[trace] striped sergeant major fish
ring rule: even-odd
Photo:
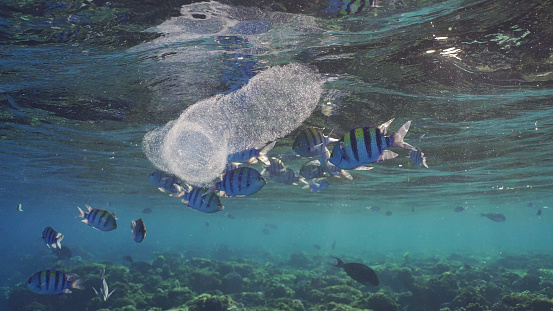
[[[234,153],[227,155],[227,161],[230,162],[244,163],[253,164],[257,163],[257,159],[258,159],[267,165],[269,165],[269,160],[266,154],[273,148],[277,141],[273,141],[268,144],[260,149],[252,148],[247,149]]]
[[[155,170],[157,171],[152,172],[149,176],[150,181],[156,186],[157,186],[160,191],[165,193],[167,192],[176,193],[177,191],[175,185],[180,183],[177,177],[171,174],[168,174],[159,170]]]
[[[105,210],[101,209],[93,208],[87,205],[88,212],[84,212],[80,207],[78,207],[80,214],[74,218],[84,218],[82,222],[96,229],[103,231],[109,231],[113,230],[117,228],[117,224],[115,216],[115,213],[111,213]]]
[[[31,276],[27,282],[27,286],[32,292],[43,295],[50,295],[71,294],[72,292],[70,289],[74,288],[84,290],[84,286],[82,284],[87,280],[79,279],[72,280],[72,278],[76,276],[75,274],[67,274],[63,272],[55,270],[44,270],[38,272]]]
[[[330,14],[334,14],[347,15],[356,14],[362,11],[367,5],[370,7],[377,7],[377,0],[330,0],[329,7],[324,11]]]
[[[276,176],[273,177],[273,180],[277,181],[277,182],[286,184],[291,185],[298,185],[297,181],[298,182],[301,182],[305,184],[308,184],[302,176],[296,175],[295,171],[289,168],[286,168],[285,172],[283,174]]]
[[[64,237],[61,233],[55,231],[52,227],[48,226],[44,230],[42,234],[42,238],[47,246],[50,248],[50,247],[54,248],[59,247],[61,250],[61,242]]]
[[[418,166],[422,166],[421,165],[427,168],[428,168],[428,166],[426,162],[426,157],[424,157],[424,153],[419,149],[415,150],[411,150],[409,154],[410,160],[411,158],[412,163]]]
[[[307,179],[311,179],[324,177],[324,170],[319,161],[318,160],[314,160],[304,164],[302,166],[300,169],[299,174],[303,177]]]
[[[137,220],[132,220],[131,225],[132,237],[135,242],[140,243],[142,242],[145,237],[146,233],[145,225],[142,219],[140,218]]]
[[[224,174],[221,181],[216,183],[215,186],[208,190],[205,195],[221,189],[227,196],[243,196],[250,195],[260,190],[266,183],[265,179],[256,169],[248,167],[240,167],[240,168],[230,171]]]
[[[328,144],[338,141],[338,139],[332,138],[324,135],[323,130],[325,129],[313,128],[307,128],[302,131],[298,135],[293,143],[292,148],[298,155],[306,157],[312,157],[317,156],[324,153]]]
[[[327,179],[323,177],[324,178],[317,178],[312,180],[312,183],[307,185],[302,188],[305,189],[311,189],[312,192],[318,192],[323,190],[327,188],[329,184],[328,183]]]
[[[179,192],[175,197],[183,197],[182,202],[188,206],[199,211],[206,213],[213,213],[224,210],[224,207],[221,202],[219,196],[215,192],[207,193],[208,189],[200,187],[192,187],[188,185],[183,186],[178,186]]]
[[[392,147],[399,147],[417,151],[414,147],[403,141],[404,138],[410,126],[411,121],[407,121],[400,129],[391,136],[385,136],[388,128],[394,119],[392,119],[387,122],[377,127],[360,127],[352,129],[347,133],[340,140],[334,147],[329,159],[331,163],[342,169],[355,169],[366,164],[381,161],[392,159],[399,155],[386,149]]]
[[[282,175],[286,172],[286,165],[279,159],[273,157],[269,159],[269,165],[264,167],[260,175],[264,175],[267,171],[269,173],[269,177],[274,177]]]

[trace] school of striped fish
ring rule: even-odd
[[[327,176],[342,177],[353,180],[350,170],[371,170],[368,164],[395,159],[399,155],[388,148],[407,149],[413,165],[428,167],[424,153],[404,141],[412,121],[407,121],[392,135],[387,136],[388,129],[394,118],[378,126],[366,126],[353,128],[339,138],[333,137],[333,131],[326,135],[324,129],[311,127],[301,130],[290,148],[305,161],[299,171],[290,168],[279,158],[283,155],[270,155],[278,140],[301,125],[313,110],[321,94],[322,82],[313,70],[304,66],[291,65],[270,71],[267,77],[282,75],[283,70],[289,70],[288,77],[297,77],[293,84],[262,86],[263,90],[274,92],[276,87],[291,87],[294,83],[301,86],[291,93],[278,93],[281,102],[277,105],[283,111],[289,110],[287,107],[303,100],[297,96],[297,92],[313,95],[308,104],[300,108],[301,114],[291,108],[292,114],[275,116],[255,121],[248,120],[248,126],[242,126],[233,133],[245,137],[224,137],[218,140],[220,150],[202,149],[207,144],[209,148],[217,148],[216,140],[208,135],[192,138],[197,133],[206,134],[204,124],[190,124],[185,119],[191,115],[198,120],[206,120],[211,125],[216,124],[212,115],[209,119],[200,112],[201,108],[215,109],[230,102],[234,97],[217,97],[218,102],[204,102],[198,111],[184,113],[179,120],[184,122],[171,121],[162,129],[148,133],[145,138],[145,152],[157,169],[149,175],[149,180],[161,191],[182,200],[189,208],[205,213],[214,213],[224,210],[221,198],[250,196],[260,191],[269,181],[294,186],[302,184],[302,188],[314,192],[323,191],[331,185]],[[56,270],[49,269],[37,272],[28,279],[27,285],[30,290],[41,295],[71,294],[71,289],[84,289],[84,279],[76,279],[75,275]],[[110,231],[117,229],[117,219],[114,212],[86,205],[86,211],[78,207],[79,213],[75,218],[82,218],[83,223],[97,230]],[[163,148],[154,140],[168,138],[178,139],[178,154],[197,158],[186,163],[197,166],[179,176],[194,176],[188,181],[171,172],[177,161],[157,157],[175,156],[165,153],[174,145]],[[42,238],[46,246],[61,249],[63,235],[49,226],[43,230]],[[140,244],[146,237],[146,227],[143,220],[139,218],[131,222],[132,239]],[[259,99],[246,92],[250,84],[243,93],[238,95],[243,104],[248,104],[248,111],[267,112],[256,105]],[[105,277],[105,271],[101,271],[101,290],[94,290],[105,302],[111,295]],[[283,129],[273,132],[260,132],[259,126],[267,123],[285,125]],[[264,83],[263,74],[259,74],[253,84]],[[261,171],[254,167],[258,161],[262,163]],[[213,159],[219,163],[213,166],[208,162]],[[224,133],[222,127],[211,132]],[[246,120],[240,118],[234,121],[241,124]],[[267,105],[267,98],[262,98],[261,102]],[[212,178],[217,171],[220,177]],[[297,78],[306,83],[301,85]],[[17,211],[22,211],[20,203]],[[264,93],[255,91],[251,94]],[[201,158],[206,153],[209,157]],[[211,181],[207,186],[205,181]]]
[[[249,196],[258,192],[266,185],[268,181],[290,185],[303,185],[302,189],[307,189],[313,192],[319,192],[325,190],[330,184],[326,176],[343,177],[352,180],[352,175],[347,171],[352,170],[364,171],[372,169],[368,164],[397,158],[398,154],[388,149],[393,147],[410,150],[409,157],[414,165],[428,167],[424,153],[420,150],[405,142],[404,139],[411,125],[411,121],[407,121],[392,135],[387,136],[388,129],[394,118],[378,126],[370,126],[353,128],[347,132],[340,138],[331,137],[332,132],[325,136],[324,129],[316,128],[306,128],[299,132],[291,146],[293,151],[299,156],[306,159],[300,170],[296,171],[286,165],[278,156],[268,156],[277,141],[268,142],[258,149],[250,148],[231,154],[227,157],[228,163],[220,178],[212,183],[211,187],[203,187],[190,185],[171,174],[158,170],[151,172],[150,181],[163,192],[172,192],[171,196],[181,198],[183,203],[193,209],[206,213],[214,213],[225,209],[220,198]],[[243,165],[251,165],[259,161],[263,163],[261,172],[253,167]]]

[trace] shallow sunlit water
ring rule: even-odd
[[[110,261],[114,265],[129,266],[121,257],[129,255],[136,261],[152,262],[161,254],[180,254],[181,258],[202,258],[232,262],[249,260],[262,270],[264,262],[280,267],[299,253],[311,258],[311,264],[298,270],[314,270],[347,278],[329,265],[335,256],[377,267],[383,286],[370,292],[399,293],[387,271],[404,263],[406,252],[412,261],[445,260],[454,253],[471,259],[472,265],[485,265],[509,256],[551,255],[553,166],[553,81],[551,1],[530,1],[514,4],[508,1],[379,1],[379,6],[344,16],[328,13],[329,1],[251,3],[238,1],[189,3],[185,0],[161,4],[154,2],[7,1],[0,1],[0,226],[2,257],[0,284],[6,296],[0,299],[0,310],[21,310],[7,303],[11,292],[38,271],[50,268],[70,270],[80,264]],[[159,165],[145,152],[144,136],[165,126],[198,102],[218,107],[216,118],[188,111],[191,120],[222,134],[215,141],[259,145],[252,137],[276,134],[277,146],[268,153],[297,171],[310,159],[297,156],[290,146],[303,128],[320,127],[337,139],[356,126],[377,126],[395,117],[389,135],[409,120],[413,122],[404,141],[424,151],[429,169],[412,164],[407,149],[392,148],[399,157],[372,165],[372,171],[350,171],[353,179],[328,177],[329,187],[318,193],[269,180],[264,189],[248,197],[221,198],[225,210],[211,215],[193,210],[177,199],[159,191],[147,178]],[[74,218],[85,204],[116,212],[120,228],[110,232],[96,231]],[[70,261],[57,261],[39,237],[47,225],[64,234],[63,244],[76,252]],[[313,81],[301,85],[286,83],[287,74],[270,74],[292,64]],[[140,218],[146,223],[147,237],[140,245],[131,240],[130,221]],[[270,84],[283,99],[257,93],[252,80]],[[502,213],[506,222],[493,222],[480,213]],[[417,307],[396,297],[401,310],[431,310]],[[307,310],[312,303],[297,294]],[[90,287],[88,283],[85,301],[92,297]],[[168,153],[164,161],[179,162]],[[453,212],[458,205],[466,208],[464,212]],[[454,294],[439,303],[454,301]],[[229,255],[221,259],[221,248]]]

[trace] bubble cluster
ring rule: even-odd
[[[247,85],[236,91],[225,95],[219,95],[200,101],[186,109],[177,120],[170,121],[164,127],[151,131],[144,136],[143,145],[147,157],[158,169],[174,174],[188,183],[195,185],[203,185],[212,181],[219,176],[225,167],[228,154],[249,148],[262,146],[268,142],[284,136],[299,126],[315,109],[322,93],[323,81],[314,69],[301,64],[291,64],[270,68],[254,76]]]

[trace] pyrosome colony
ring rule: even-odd
[[[283,137],[298,127],[313,111],[316,107],[322,92],[323,81],[320,76],[313,68],[298,64],[288,64],[267,69],[254,76],[247,85],[236,91],[228,94],[215,96],[201,101],[187,108],[178,119],[168,122],[164,127],[152,130],[145,135],[143,145],[146,156],[158,169],[171,173],[188,183],[194,185],[205,185],[210,183],[222,173],[226,164],[227,155],[249,148],[262,146],[270,141]]]

